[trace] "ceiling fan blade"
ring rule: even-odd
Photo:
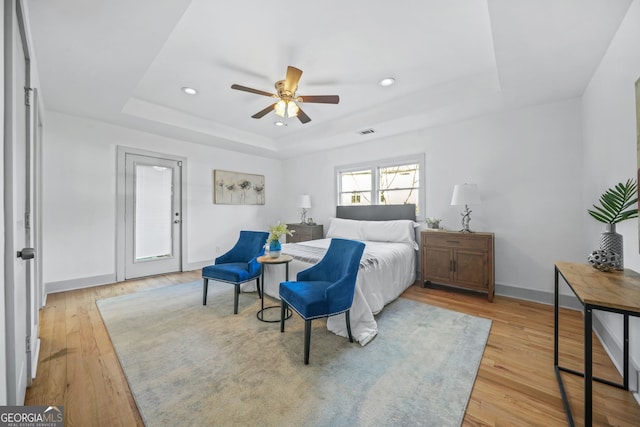
[[[300,96],[296,98],[296,101],[300,102],[315,103],[339,104],[339,95],[318,95],[314,96],[312,95],[310,96]]]
[[[275,108],[276,103],[273,104],[269,106],[257,113],[251,116],[253,118],[257,119],[261,118],[267,114]]]
[[[239,90],[252,93],[270,97],[277,97],[277,95],[268,92],[255,89],[244,86],[234,84],[230,87],[233,89]]]
[[[302,74],[302,70],[288,65],[287,71],[284,88],[284,90],[290,92],[292,95],[297,89],[298,83]]]
[[[305,124],[311,121],[310,117],[303,112],[302,109],[299,109],[297,115],[297,116],[301,123]]]

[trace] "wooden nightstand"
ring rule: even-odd
[[[295,231],[292,236],[287,236],[287,243],[294,243],[323,238],[323,224],[313,225],[309,225],[297,223],[292,224],[287,224],[288,229]]]
[[[422,278],[424,285],[434,282],[439,284],[455,286],[486,293],[488,297],[488,301],[492,302],[494,294],[494,234],[476,232],[468,233],[441,231],[421,231],[421,260]]]

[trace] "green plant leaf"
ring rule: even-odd
[[[586,210],[592,217],[600,222],[614,224],[624,220],[638,217],[638,210],[637,206],[638,202],[637,191],[638,189],[636,179],[629,179],[624,183],[617,183],[614,187],[609,189],[599,198],[600,206],[593,205],[594,210]]]

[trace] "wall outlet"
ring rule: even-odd
[[[216,254],[220,254],[221,252],[221,247],[217,246],[216,245],[215,252]]]

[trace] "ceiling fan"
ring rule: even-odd
[[[339,95],[331,95],[297,96],[298,83],[302,74],[302,70],[291,66],[288,66],[285,80],[280,80],[275,83],[276,94],[271,93],[235,84],[230,88],[279,99],[278,101],[255,114],[251,116],[256,119],[261,118],[273,110],[279,116],[284,118],[297,116],[301,123],[305,124],[311,120],[307,114],[303,112],[297,104],[305,102],[310,103],[316,103],[339,104]]]

